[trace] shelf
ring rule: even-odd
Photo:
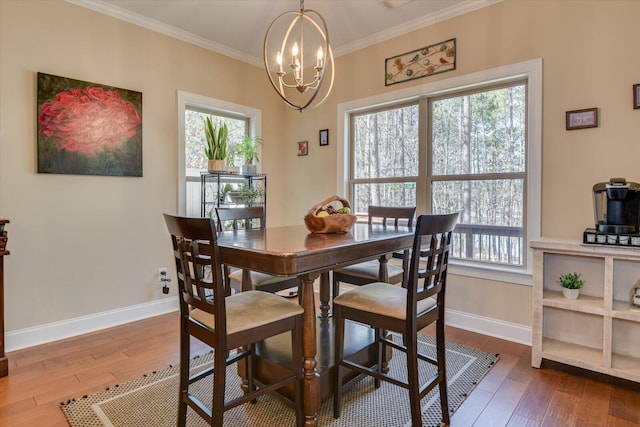
[[[534,258],[533,293],[532,366],[540,367],[543,358],[634,381],[640,382],[640,307],[635,309],[630,305],[632,289],[640,284],[640,250],[620,247],[603,247],[596,245],[584,245],[575,241],[552,239],[543,239],[530,242]],[[579,273],[586,281],[577,300],[565,299],[557,282],[559,275],[575,271]]]
[[[544,306],[592,314],[604,315],[604,299],[581,294],[577,300],[571,300],[563,297],[562,292],[545,290],[543,294],[543,298],[542,302]]]
[[[581,345],[553,339],[543,339],[542,348],[542,356],[547,359],[588,369],[601,371],[604,369],[603,362],[603,350],[584,346]]]
[[[629,301],[613,301],[613,309],[611,314],[614,318],[630,320],[636,322],[640,322],[640,307],[635,307],[635,305],[633,309]]]

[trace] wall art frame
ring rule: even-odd
[[[328,146],[329,144],[329,130],[327,129],[321,129],[319,132],[319,145],[322,146]]]
[[[37,173],[142,177],[142,92],[38,72],[37,77]]]
[[[308,154],[308,141],[301,141],[297,142],[297,156],[307,156]]]
[[[395,56],[390,57],[385,59],[385,86],[388,86],[416,79],[451,71],[456,69],[456,37],[448,40],[433,44]]]
[[[633,108],[636,109],[640,109],[640,83],[633,85]]]
[[[596,107],[592,108],[578,110],[566,111],[566,130],[572,130],[588,128],[593,128],[598,127],[598,109]]]

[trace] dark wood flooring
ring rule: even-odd
[[[0,426],[7,427],[50,427],[67,426],[67,422],[59,406],[60,402],[92,393],[178,362],[178,314],[171,313],[94,333],[8,353],[10,375],[0,379]],[[539,370],[531,367],[531,349],[527,346],[450,327],[447,331],[447,340],[494,353],[500,353],[500,360],[452,417],[451,426],[594,426],[623,427],[640,426],[640,384],[620,381],[556,364],[546,363]],[[194,343],[197,354],[209,351],[204,346]],[[428,328],[424,332],[432,335],[432,330]]]

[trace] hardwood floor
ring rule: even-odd
[[[178,362],[178,314],[172,313],[90,334],[9,353],[9,377],[0,378],[0,427],[47,426],[48,427],[67,426],[67,422],[59,406],[60,402],[90,394]],[[545,363],[541,369],[531,368],[531,347],[449,327],[447,331],[447,340],[501,355],[500,360],[452,417],[450,426],[596,426],[619,427],[640,426],[640,385],[635,383],[623,383],[605,376],[568,368],[557,364]],[[209,350],[195,341],[196,353],[203,353]],[[424,332],[430,335],[433,331],[428,327]]]

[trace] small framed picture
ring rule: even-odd
[[[591,128],[598,127],[598,108],[588,108],[590,109],[575,110],[566,112],[566,130],[571,130],[587,128]]]
[[[297,155],[300,156],[304,156],[308,155],[308,141],[301,141],[297,143],[298,147]]]
[[[329,130],[327,129],[321,129],[319,132],[319,145],[321,146],[325,146],[329,145]]]
[[[640,84],[634,84],[633,87],[633,108],[636,109],[640,109]]]

